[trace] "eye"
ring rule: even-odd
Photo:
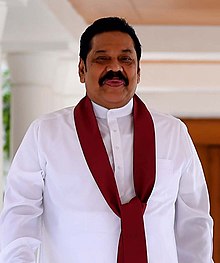
[[[110,57],[106,56],[99,56],[95,58],[95,62],[98,63],[103,64],[109,61],[110,59]]]
[[[120,61],[127,64],[131,64],[133,61],[133,59],[129,56],[122,56],[121,58],[120,56]]]

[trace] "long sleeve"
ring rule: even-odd
[[[182,173],[179,185],[179,191],[176,203],[176,209],[175,228],[177,248],[178,258],[178,263],[212,263],[212,235],[213,223],[209,214],[210,210],[208,193],[204,176],[198,156],[185,127],[184,126],[182,131],[185,138],[184,140],[187,146],[181,149],[189,156],[189,160]]]
[[[31,263],[35,262],[36,251],[40,244],[41,236],[41,215],[43,211],[42,204],[42,193],[44,185],[43,179],[44,175],[40,162],[37,144],[38,139],[37,130],[37,124],[35,121],[31,126],[27,132],[20,147],[19,148],[12,163],[7,180],[7,182],[4,199],[4,206],[0,220],[0,236],[1,244],[0,263]]]

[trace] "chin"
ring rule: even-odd
[[[111,99],[106,100],[106,103],[105,103],[109,109],[112,108],[119,108],[124,106],[128,103],[129,99],[128,100],[122,99],[124,100],[118,100],[118,97],[117,99],[113,99],[109,100]]]

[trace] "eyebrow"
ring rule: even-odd
[[[120,51],[123,53],[131,53],[132,54],[133,53],[131,49],[125,49]],[[108,50],[99,50],[95,51],[95,54],[104,53],[108,52]]]
[[[121,51],[124,53],[133,53],[131,49],[126,49]]]
[[[94,52],[96,53],[94,54],[105,53],[108,51],[104,50],[98,50]]]

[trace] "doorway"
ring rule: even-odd
[[[214,220],[214,263],[220,263],[220,246],[219,248],[220,240],[220,119],[181,119],[187,126],[190,134],[197,150],[203,167],[209,191],[210,196],[211,210],[211,214]]]

